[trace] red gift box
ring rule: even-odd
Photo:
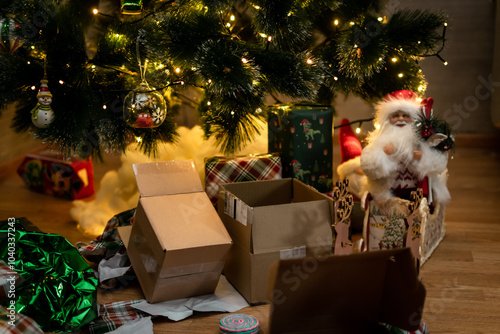
[[[90,196],[94,193],[94,185],[93,168],[91,159],[79,160],[74,159],[68,160],[64,160],[61,155],[51,152],[42,152],[37,154],[32,154],[26,155],[25,159],[18,168],[17,171],[30,190],[41,193],[69,199],[81,199]]]

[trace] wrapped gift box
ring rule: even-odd
[[[205,191],[216,208],[217,204],[220,183],[226,183],[264,180],[281,179],[282,175],[282,167],[280,157],[276,154],[261,154],[248,156],[231,158],[225,157],[214,157],[205,159]]]
[[[18,168],[17,172],[30,190],[41,193],[74,200],[84,198],[94,194],[94,185],[93,168],[91,159],[81,160],[72,159],[70,160],[64,160],[62,156],[52,152],[43,152],[36,154],[28,154]]]
[[[329,106],[310,104],[285,104],[270,106],[268,113],[268,152],[278,152],[282,160],[284,178],[293,177],[313,187],[323,193],[331,192],[333,185],[333,162],[332,145],[334,108]]]

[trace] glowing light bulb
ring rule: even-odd
[[[102,108],[105,110],[107,109],[107,106],[105,105],[104,104]]]
[[[93,12],[94,15],[97,15],[99,12],[97,8],[94,8],[92,12]]]
[[[272,36],[268,36],[267,40],[269,41],[267,42],[271,42],[272,40]]]
[[[212,81],[211,79],[208,79],[208,82],[209,84],[213,82]]]
[[[31,64],[30,61],[27,61],[27,64],[30,65]]]
[[[32,90],[36,90],[36,86],[32,86],[31,88]]]
[[[261,108],[257,108],[256,111],[256,113],[260,113],[258,114],[262,113],[262,109]]]
[[[181,69],[180,68],[176,68],[175,71],[176,73],[180,73],[181,71]]]
[[[234,115],[236,113],[233,111],[231,111],[231,115]]]
[[[393,62],[397,62],[397,58],[395,57],[394,57],[390,60]]]
[[[308,64],[312,64],[313,63],[312,59],[307,59],[306,63]]]
[[[207,104],[209,107],[211,105],[211,101],[208,101]]]
[[[231,27],[231,25],[228,21],[228,23],[226,23],[226,27],[229,27],[227,28]]]
[[[142,137],[139,137],[139,136],[135,138],[137,143],[141,143],[142,141]]]
[[[445,65],[443,66],[447,66],[448,64],[448,62],[446,60],[443,64]]]
[[[357,127],[355,131],[358,135],[361,131],[361,128],[359,127]]]
[[[338,26],[339,24],[339,20],[337,19],[334,20],[334,25]]]
[[[379,17],[376,19],[380,22],[384,21],[383,20],[383,17]]]
[[[262,33],[260,33],[260,35],[262,38],[266,38],[268,36],[266,34]]]
[[[64,81],[62,80],[57,81],[59,82],[59,84],[63,85],[64,83]]]
[[[231,15],[230,18],[231,21],[234,21],[235,20],[235,16],[233,15]]]
[[[338,77],[336,76],[333,77],[335,81],[338,81]]]
[[[445,21],[444,26],[446,27],[448,25]]]
[[[404,77],[403,76],[403,73],[399,73],[398,76],[400,78]]]
[[[246,58],[241,58],[241,61],[246,64],[248,61]]]
[[[380,127],[380,124],[375,124],[375,128],[378,129],[380,129],[381,125]]]
[[[350,24],[351,26],[355,25],[355,23],[351,21]]]
[[[34,44],[33,46],[32,44],[31,49],[33,49],[34,51],[35,47]]]

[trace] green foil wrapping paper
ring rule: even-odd
[[[60,235],[28,231],[16,220],[14,242],[15,246],[14,269],[25,281],[15,289],[15,311],[26,315],[34,319],[45,332],[74,332],[97,317],[97,288],[98,282],[92,270],[75,247]],[[12,227],[4,220],[0,225],[0,258],[7,262],[12,259],[8,245],[12,246]],[[3,304],[11,303],[8,298]]]

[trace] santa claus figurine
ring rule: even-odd
[[[394,197],[410,199],[410,192],[421,187],[430,202],[432,197],[443,204],[449,201],[450,196],[446,186],[446,172],[448,157],[448,152],[435,149],[433,144],[425,140],[417,133],[415,123],[421,119],[422,111],[421,101],[414,92],[403,90],[391,93],[375,106],[375,123],[376,129],[367,136],[367,146],[363,149],[360,159],[360,165],[367,178],[366,188],[376,203],[380,206],[384,206],[388,200]],[[429,183],[433,184],[431,189]]]

